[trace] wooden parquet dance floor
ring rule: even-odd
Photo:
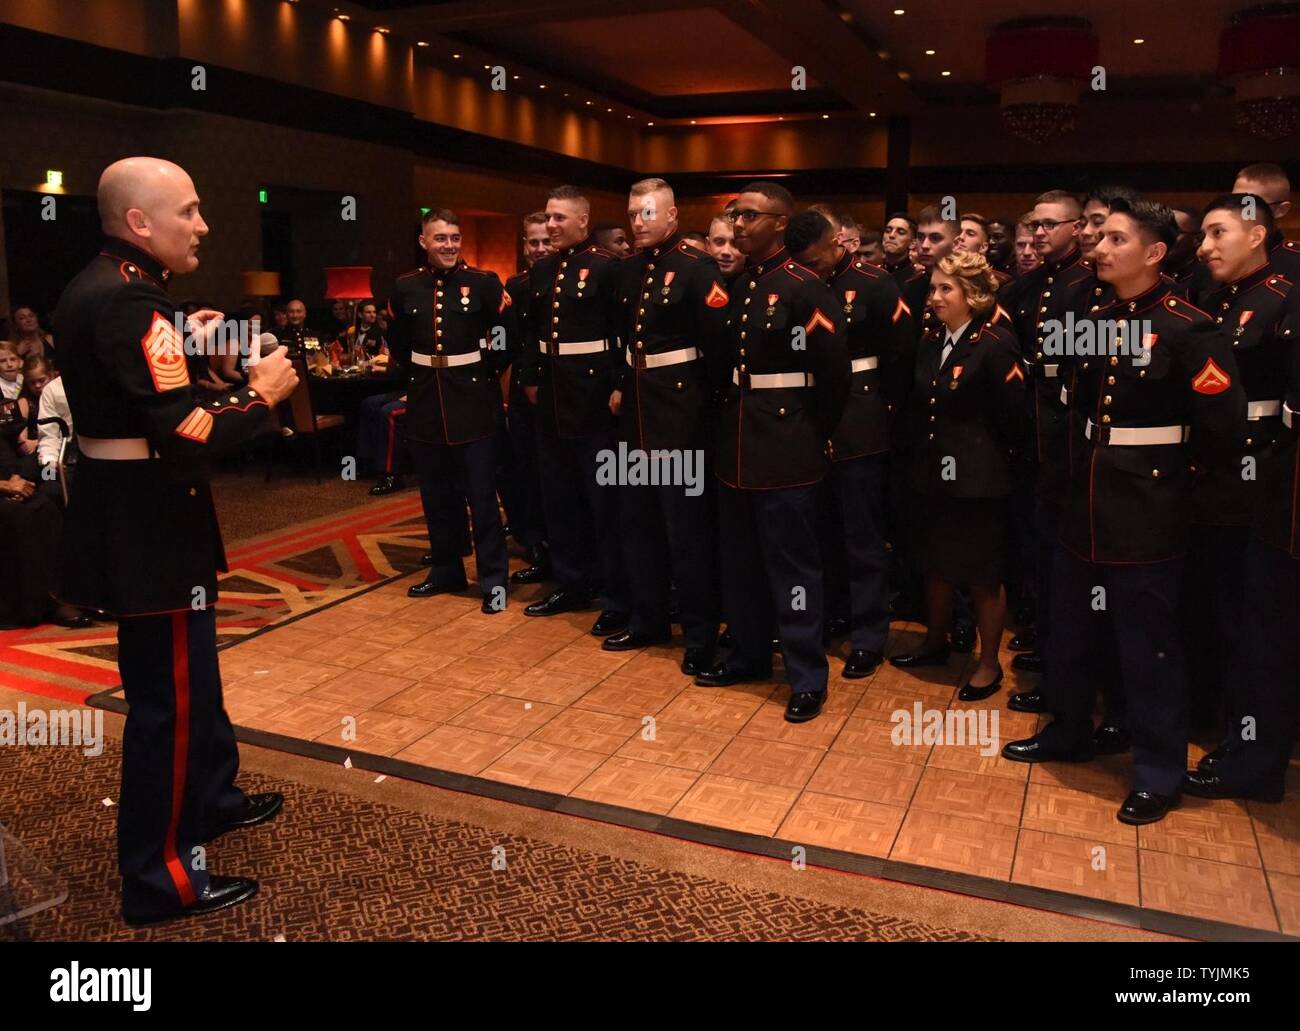
[[[1139,830],[1117,823],[1114,813],[1127,791],[1127,756],[1111,757],[1085,765],[1009,763],[996,754],[1003,742],[1032,733],[1039,718],[1005,709],[1008,693],[1026,687],[1009,670],[1005,690],[978,706],[997,716],[997,744],[894,744],[891,713],[971,707],[954,699],[969,656],[954,656],[948,668],[919,677],[885,665],[870,680],[842,680],[843,653],[832,657],[828,710],[811,724],[791,725],[782,720],[787,689],[779,671],[771,683],[715,689],[697,687],[678,670],[678,647],[608,654],[588,632],[594,612],[531,620],[522,611],[541,588],[514,591],[504,614],[483,616],[476,593],[411,600],[405,590],[421,576],[413,573],[244,638],[221,652],[226,704],[242,738],[319,758],[730,847],[1198,937],[1300,936],[1300,769],[1282,805],[1187,800],[1165,822]],[[895,623],[889,645],[891,655],[916,642],[918,628]]]

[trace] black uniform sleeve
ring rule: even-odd
[[[240,387],[207,401],[191,381],[186,360],[184,339],[176,327],[176,312],[167,295],[155,285],[141,281],[127,284],[99,314],[95,335],[97,358],[110,377],[132,399],[139,402],[153,426],[153,444],[162,459],[182,466],[197,463],[272,429],[271,409],[252,387]]]
[[[394,286],[388,304],[389,323],[388,334],[388,342],[390,357],[390,365],[396,373],[405,374],[410,366],[411,342],[409,317],[406,313],[404,302],[404,288],[400,282]]]
[[[509,367],[515,357],[511,346],[517,346],[517,333],[511,332],[513,302],[503,286],[499,277],[495,272],[488,272],[485,278],[483,296],[485,309],[488,313],[485,322],[485,339],[487,343],[485,358],[493,375],[499,375]]]
[[[1194,457],[1206,467],[1232,461],[1247,433],[1246,396],[1229,339],[1216,324],[1207,320],[1191,325],[1179,354],[1179,374],[1189,386],[1191,394],[1190,436],[1189,447]]]
[[[809,280],[800,288],[799,295],[802,302],[796,311],[803,326],[808,357],[808,367],[814,377],[813,395],[815,410],[811,415],[820,422],[824,437],[830,439],[841,420],[851,387],[851,370],[842,310],[830,288],[819,281]]]
[[[518,358],[519,368],[519,382],[522,387],[535,386],[539,383],[540,352],[538,346],[536,323],[538,312],[534,310],[537,306],[533,304],[534,290],[533,277],[537,274],[535,266],[527,272],[520,288],[522,295],[530,301],[524,311],[517,313],[515,321],[520,337]]]
[[[1014,334],[1008,328],[1001,331],[987,331],[978,346],[988,346],[987,367],[993,399],[993,423],[1001,443],[1011,451],[1022,452],[1028,445],[1033,426],[1026,398],[1027,385],[1025,375],[1020,363],[1020,350]]]
[[[730,385],[732,366],[729,331],[730,298],[722,275],[715,261],[710,258],[700,260],[692,277],[692,303],[697,314],[697,336],[696,345],[702,352],[706,376],[712,392]]]

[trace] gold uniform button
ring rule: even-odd
[[[639,308],[638,311],[638,315],[644,315],[645,313],[645,309],[643,308]]]
[[[1112,366],[1116,366],[1119,364],[1119,360],[1118,356],[1112,355],[1109,359],[1109,364]]]
[[[1112,404],[1112,395],[1105,395],[1103,399],[1103,405],[1108,406]]]
[[[647,265],[647,270],[652,272],[655,268],[655,266],[652,262]]]
[[[198,492],[196,488],[191,487],[188,492],[191,497],[196,497]]]
[[[1114,385],[1116,382],[1116,377],[1112,375],[1107,377],[1107,385]]]
[[[1111,417],[1107,414],[1102,416],[1102,420],[1103,424],[1109,424],[1111,421]]]
[[[1153,468],[1151,475],[1155,478],[1159,478],[1161,473],[1159,468]]]
[[[435,324],[440,324],[442,320],[441,316],[437,316],[436,318],[435,316]]]
[[[435,351],[439,352],[443,351],[443,345],[439,344],[438,343],[435,347]]]
[[[746,351],[743,347],[739,349],[739,354],[742,358],[746,355]]]
[[[741,372],[745,372],[746,370],[746,366],[743,362],[739,366],[739,371]]]
[[[934,433],[930,433],[927,438],[932,441],[936,438]]]
[[[247,392],[252,399],[258,396],[255,390],[251,389]]]
[[[636,349],[641,350],[643,349],[643,342],[637,340],[636,345]]]
[[[561,262],[560,266],[559,266],[561,270],[565,269],[567,266],[567,261],[563,261],[565,262]]]
[[[782,406],[778,411],[778,415],[782,417],[786,414],[786,409]]]
[[[437,310],[441,310],[443,306],[441,303],[436,303],[435,308]]]
[[[237,404],[239,400],[237,396],[231,396],[228,401],[232,404]]]
[[[650,297],[650,293],[648,292],[643,292],[643,299],[649,299]]]
[[[557,340],[558,338],[558,332],[552,332],[551,337],[552,340]]]
[[[740,336],[742,340],[746,338],[746,332],[742,330]]]
[[[751,280],[748,285],[751,290],[755,288],[756,286],[756,282]]]

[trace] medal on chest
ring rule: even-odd
[[[578,289],[580,293],[584,290],[590,270],[589,268],[581,268],[578,272],[579,280],[578,285]]]
[[[855,299],[857,292],[853,290],[845,290],[844,295],[845,302],[843,309],[846,314],[852,314],[854,297]]]
[[[1244,335],[1246,326],[1253,316],[1255,312],[1246,310],[1239,313],[1239,322],[1234,331],[1234,337],[1241,337]]]
[[[948,386],[948,390],[955,391],[958,387],[958,380],[963,370],[963,366],[959,365],[954,365],[951,370],[952,377]]]
[[[662,295],[667,296],[670,294],[670,286],[675,276],[675,271],[668,271],[665,274],[661,291]]]
[[[460,299],[462,306],[467,307],[470,302],[470,294],[471,288],[468,286],[461,286],[460,289],[461,297]]]
[[[775,314],[775,306],[779,298],[779,294],[772,293],[767,296],[767,300],[768,306],[765,313],[769,318]]]

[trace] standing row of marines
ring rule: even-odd
[[[792,723],[817,718],[828,693],[827,612],[845,616],[852,643],[845,679],[868,677],[884,659],[890,561],[924,577],[929,633],[919,649],[891,660],[904,669],[947,663],[953,587],[968,587],[981,637],[981,660],[958,696],[976,702],[999,690],[1009,496],[1028,481],[1035,500],[1043,687],[1013,696],[1011,706],[1054,715],[1041,733],[1003,748],[1012,761],[1085,760],[1112,742],[1095,736],[1091,714],[1099,687],[1133,747],[1134,782],[1118,818],[1132,824],[1159,820],[1184,791],[1215,797],[1279,798],[1294,734],[1300,610],[1300,469],[1294,420],[1300,401],[1300,295],[1292,302],[1268,203],[1251,193],[1224,195],[1205,211],[1198,305],[1161,268],[1178,234],[1170,209],[1148,200],[1113,201],[1091,264],[1078,253],[1082,211],[1076,196],[1056,190],[1040,196],[1031,218],[1043,265],[1009,282],[973,252],[942,254],[905,281],[844,251],[824,214],[796,211],[788,191],[768,181],[749,184],[726,211],[743,264],[729,275],[681,233],[671,187],[653,178],[633,185],[627,210],[637,252],[623,261],[588,238],[589,204],[575,186],[552,190],[545,214],[551,250],[508,283],[462,262],[456,215],[433,209],[421,227],[428,264],[398,280],[389,302],[391,351],[409,376],[407,424],[431,538],[430,570],[414,597],[467,587],[460,547],[468,503],[485,614],[503,610],[510,584],[495,481],[501,371],[512,365],[511,435],[534,441],[554,589],[524,611],[538,618],[603,604],[592,630],[613,651],[669,641],[672,621],[683,625],[682,669],[704,688],[769,678],[774,638],[784,658]],[[282,348],[251,367],[248,388],[214,399],[194,388],[165,286],[170,273],[192,270],[205,227],[190,177],[170,162],[135,157],[109,167],[99,187],[106,246],[63,294],[56,317],[68,395],[86,456],[70,503],[61,596],[119,617],[119,662],[129,702],[119,826],[124,915],[134,923],[217,909],[252,897],[257,882],[212,874],[190,857],[215,835],[270,819],[284,800],[235,788],[238,756],[221,700],[212,604],[224,558],[206,477],[209,457],[265,431],[297,381]],[[1224,745],[1186,772],[1188,692],[1179,610],[1198,547],[1210,574],[1190,607],[1210,616],[1229,720]],[[700,492],[675,483],[603,485],[596,469],[619,445],[652,453],[703,452],[715,486]],[[1123,325],[1117,353],[1053,353],[1053,331],[1064,322]],[[885,518],[889,479],[905,484],[903,512],[918,530],[914,544]],[[189,327],[200,338],[219,313],[197,312]],[[946,238],[954,224],[927,213]]]

